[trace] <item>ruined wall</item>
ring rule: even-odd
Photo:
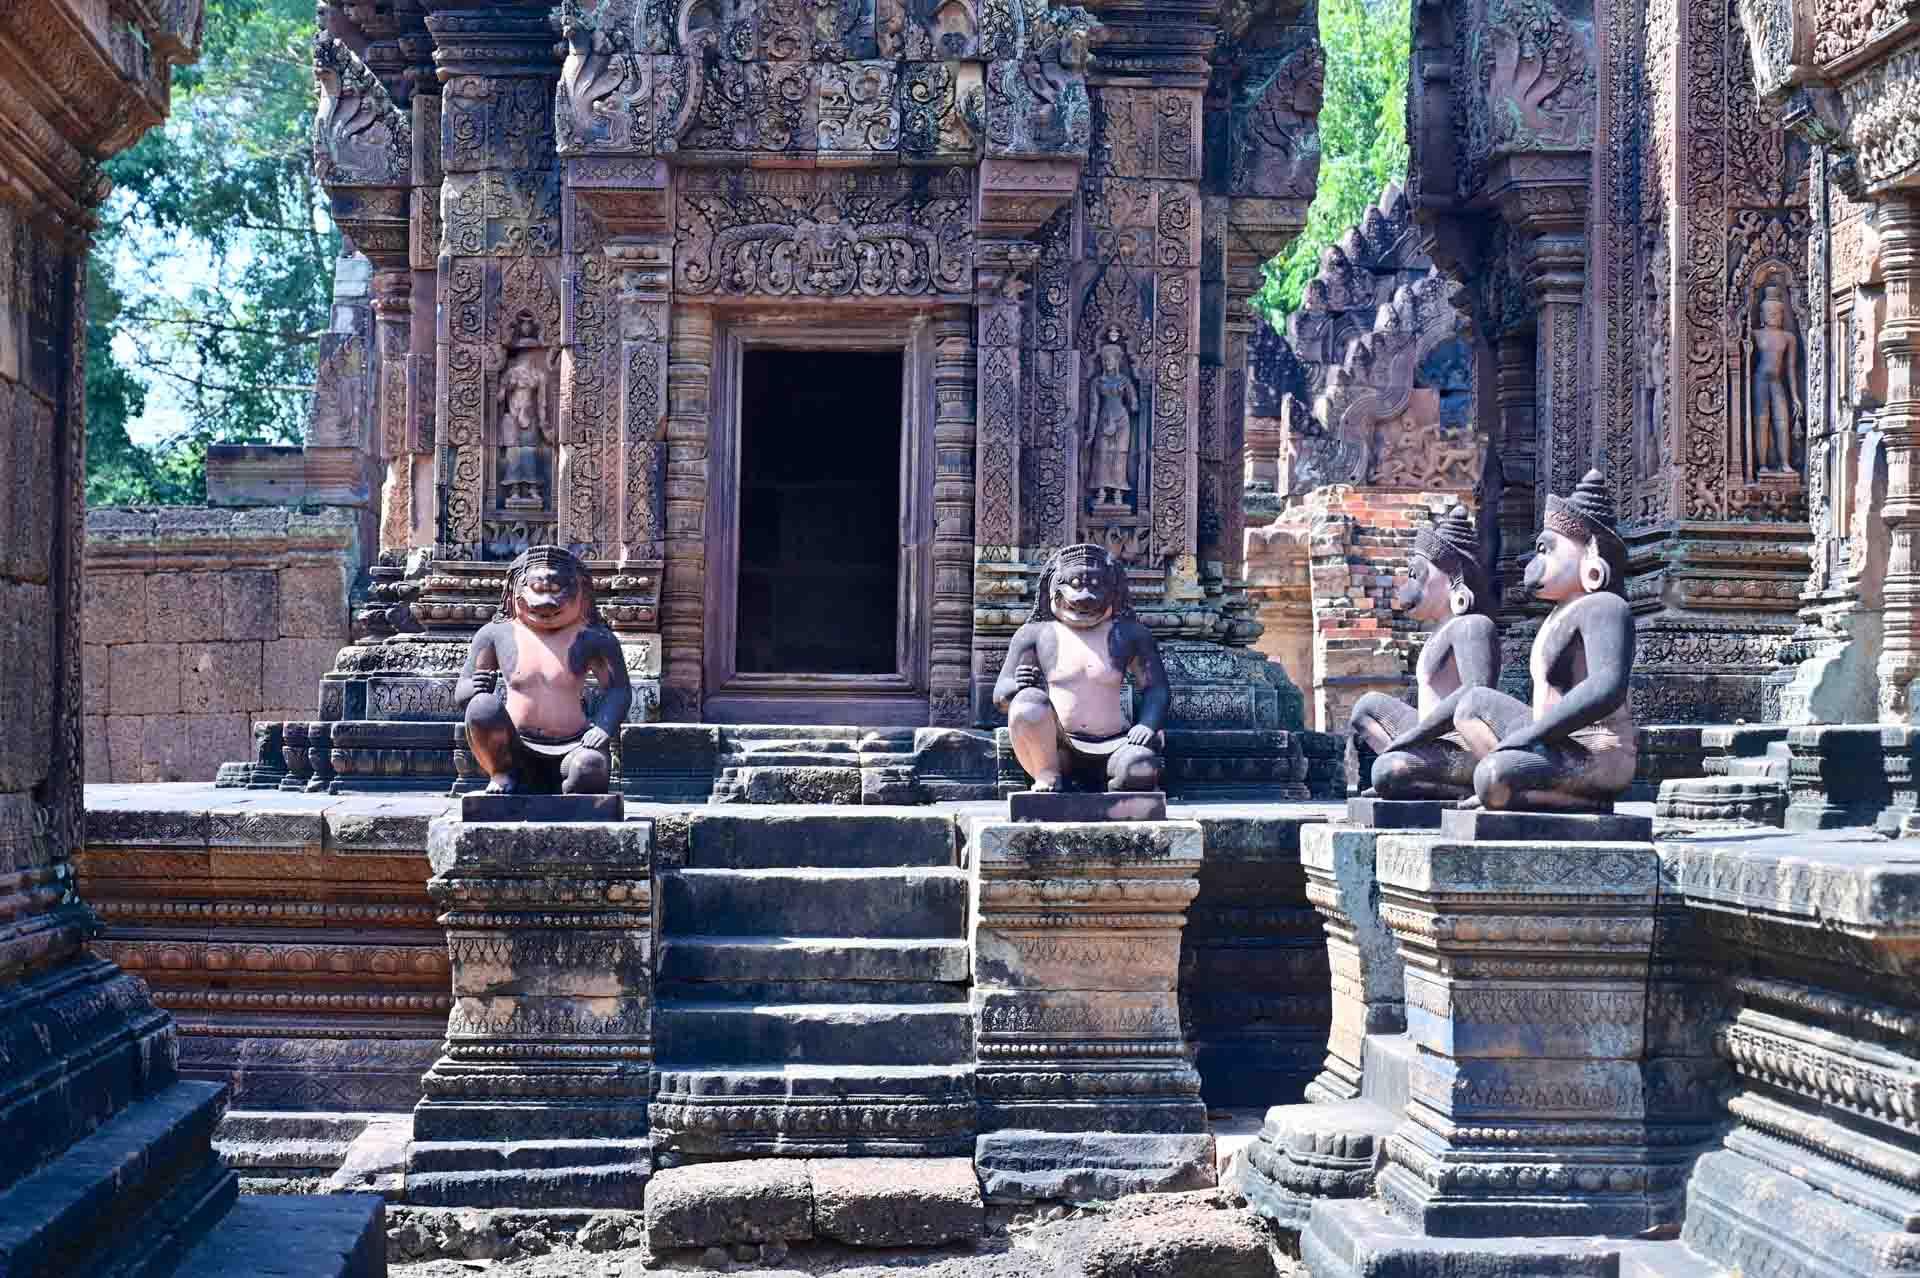
[[[253,721],[315,718],[319,681],[348,637],[348,595],[361,562],[357,514],[346,510],[188,508],[102,508],[87,512],[83,604],[86,779],[90,782],[212,781],[221,762],[252,757]]]

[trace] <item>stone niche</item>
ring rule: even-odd
[[[1175,683],[1173,725],[1194,737],[1174,758],[1175,785],[1223,795],[1296,780],[1285,693],[1247,649],[1259,629],[1241,582],[1241,474],[1252,294],[1260,265],[1298,231],[1314,189],[1322,67],[1311,7],[1280,0],[1176,15],[1025,0],[607,3],[418,12],[326,3],[316,46],[315,167],[368,274],[369,322],[338,308],[309,452],[358,442],[378,505],[379,553],[348,645],[321,685],[335,789],[442,785],[459,774],[445,701],[463,637],[491,613],[499,566],[536,541],[568,545],[604,577],[610,624],[648,660],[635,722],[991,729],[990,680],[1052,549],[1097,540],[1123,559]],[[757,377],[780,358],[885,363],[878,392],[807,417],[819,475],[762,483]],[[837,447],[876,453],[898,446],[898,479],[884,537],[861,532],[867,481],[822,498],[859,468],[830,464]],[[842,646],[763,641],[769,609],[785,609],[791,635],[837,636]],[[826,373],[795,391],[810,403],[846,388]],[[832,590],[794,588],[840,562]]]

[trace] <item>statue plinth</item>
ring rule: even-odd
[[[1167,797],[1164,791],[1132,791],[1080,792],[1027,790],[1008,795],[1009,819],[1015,822],[1086,822],[1165,821],[1167,813]]]
[[[461,816],[464,821],[492,823],[534,822],[545,823],[618,822],[624,820],[624,798],[618,794],[581,795],[512,793],[506,794],[481,792],[464,794],[461,799]]]
[[[1451,805],[1441,800],[1397,800],[1365,795],[1348,798],[1348,821],[1358,827],[1375,830],[1439,829],[1443,813]]]

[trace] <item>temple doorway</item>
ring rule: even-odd
[[[918,437],[925,381],[914,333],[878,327],[796,331],[795,326],[745,321],[730,330],[721,368],[714,496],[721,511],[708,591],[716,607],[709,639],[711,682],[705,717],[714,722],[883,724],[925,721],[924,551],[928,537],[931,456]]]
[[[761,348],[743,352],[740,412],[738,618],[735,669],[748,674],[889,675],[898,670],[902,353],[898,351],[823,351]]]

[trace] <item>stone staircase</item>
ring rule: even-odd
[[[660,872],[656,905],[660,945],[655,1026],[656,1096],[649,1113],[660,1164],[770,1155],[970,1155],[974,1141],[973,1020],[968,1000],[967,885],[953,819],[939,814],[774,812],[762,807],[751,814],[709,809],[691,814],[683,865]]]

